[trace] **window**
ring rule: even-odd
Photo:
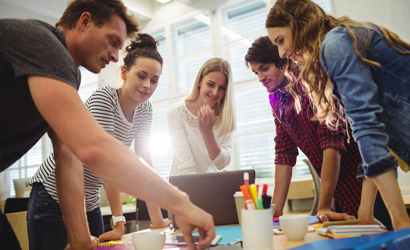
[[[221,7],[221,31],[222,49],[223,57],[230,62],[232,70],[234,83],[235,82],[253,78],[253,74],[245,67],[244,57],[255,38],[266,35],[265,23],[267,10],[266,5],[263,1],[245,1],[239,2],[241,3],[234,2]]]
[[[21,178],[31,178],[45,159],[52,151],[52,145],[50,140],[47,135],[44,135],[42,139],[41,139],[23,156],[6,170],[2,172],[0,177],[1,183],[7,183],[8,193],[0,193],[0,198],[4,199],[15,196],[15,190],[13,180]],[[82,67],[80,67],[81,75],[81,84],[78,93],[83,102],[98,88],[98,75],[93,73]],[[2,186],[1,189],[6,188]]]
[[[171,25],[172,47],[174,75],[174,89],[175,95],[184,95],[190,92],[197,73],[204,62],[208,59],[212,58],[212,50],[210,26],[210,21],[208,13],[206,12]]]
[[[208,59],[214,57],[222,57],[229,61],[232,68],[236,100],[237,120],[237,129],[233,135],[234,151],[232,168],[239,169],[255,168],[258,177],[272,177],[274,173],[274,146],[275,128],[274,121],[268,101],[268,94],[258,81],[256,76],[245,66],[244,57],[249,47],[256,38],[267,35],[265,27],[266,16],[274,1],[258,0],[239,0],[207,9],[203,9],[201,13],[195,12],[190,17],[173,22],[172,20],[162,28],[152,31],[144,31],[154,36],[160,43],[159,51],[164,59],[164,67],[159,86],[151,99],[154,111],[153,125],[151,133],[151,149],[153,164],[156,172],[165,179],[168,175],[171,159],[171,148],[167,131],[165,114],[169,106],[178,101],[190,92],[197,73],[204,62]],[[300,150],[294,171],[295,175],[302,175],[309,174],[309,170],[302,160],[306,157]],[[325,11],[330,12],[330,4],[328,0],[315,0]]]
[[[151,132],[151,137],[150,141],[151,147],[151,155],[155,172],[159,174],[162,178],[167,179],[169,172],[172,155],[170,139],[168,133],[168,131],[165,116],[167,110],[169,106],[169,102],[165,102],[161,103],[157,103],[154,108],[153,121]]]
[[[82,101],[83,101],[84,104],[85,102],[98,87],[99,78],[98,75],[91,72],[81,66],[79,69],[80,69],[81,73],[81,84],[78,92]]]
[[[150,101],[166,98],[169,96],[169,90],[168,71],[167,60],[166,45],[166,41],[165,36],[164,29],[161,29],[150,34],[158,41],[159,45],[157,49],[163,59],[163,64],[162,73],[159,80],[158,85],[154,93],[150,99]]]
[[[239,169],[246,169],[250,168],[255,169],[258,177],[268,177],[273,176],[274,168],[274,147],[275,125],[268,99],[268,94],[264,88],[257,83],[236,85],[235,90],[237,117],[237,128],[234,137],[234,144],[236,167]]]

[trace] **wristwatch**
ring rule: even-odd
[[[111,227],[114,228],[118,222],[124,222],[124,224],[126,224],[126,220],[124,216],[112,216],[110,220]]]

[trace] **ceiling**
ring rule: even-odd
[[[29,16],[26,18],[36,18],[37,15],[48,20],[43,20],[50,22],[53,24],[60,18],[66,7],[68,0],[0,0],[1,18],[10,18],[14,17],[19,18],[24,18],[24,16]],[[154,10],[163,5],[154,0],[123,0],[123,1],[130,11],[137,15],[138,19],[143,22],[146,22],[150,20],[154,14]],[[174,0],[188,5],[192,4],[196,0]]]

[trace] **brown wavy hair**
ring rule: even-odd
[[[55,26],[58,27],[60,26],[68,28],[69,30],[75,27],[79,19],[84,12],[90,12],[93,21],[98,28],[102,26],[111,19],[114,14],[117,14],[124,22],[126,26],[127,32],[127,37],[132,38],[136,32],[140,29],[138,28],[139,24],[136,18],[133,14],[129,13],[124,3],[120,0],[73,0],[68,2],[68,4],[63,14]]]
[[[277,0],[275,4],[271,9],[267,17],[266,24],[266,28],[281,27],[290,27],[294,40],[294,54],[300,58],[303,58],[304,66],[300,75],[302,84],[311,97],[313,103],[315,114],[313,120],[325,121],[328,127],[332,129],[337,129],[339,120],[338,115],[334,112],[335,108],[335,98],[332,94],[333,85],[320,63],[320,51],[322,43],[327,33],[334,28],[338,26],[344,26],[353,40],[355,52],[362,61],[377,68],[382,66],[378,63],[367,59],[362,55],[358,44],[360,40],[364,45],[364,52],[368,47],[367,41],[370,36],[370,30],[368,25],[372,25],[376,27],[381,31],[390,47],[402,54],[410,54],[410,51],[401,51],[395,46],[397,45],[410,50],[410,45],[399,38],[397,34],[385,28],[369,22],[365,23],[352,20],[346,16],[338,18],[329,15],[320,7],[311,0]],[[358,35],[357,37],[352,30],[353,28]]]

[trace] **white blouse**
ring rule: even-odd
[[[172,105],[167,111],[166,116],[168,129],[172,147],[172,160],[170,172],[170,176],[190,174],[196,174],[212,172],[216,172],[226,167],[231,162],[232,148],[232,133],[223,136],[219,136],[220,127],[217,125],[218,117],[212,129],[218,144],[221,148],[221,151],[217,157],[212,161],[209,157],[208,152],[198,125],[198,118],[190,112],[186,106],[185,101],[181,101]]]

